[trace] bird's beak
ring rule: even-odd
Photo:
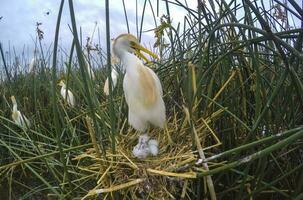
[[[151,62],[139,51],[142,51],[148,54],[154,58],[158,60],[160,60],[158,56],[149,50],[139,44],[134,43],[132,46],[135,50],[135,52],[134,53],[139,57],[143,59],[147,62]]]

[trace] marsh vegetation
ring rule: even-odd
[[[16,55],[1,46],[0,125],[0,199],[277,199],[303,199],[303,86],[302,55],[303,32],[302,28],[303,10],[298,1],[252,1],[248,0],[214,1],[198,1],[198,7],[192,10],[185,1],[165,1],[144,0],[143,10],[138,10],[137,37],[143,35],[144,16],[148,11],[154,15],[155,44],[149,48],[162,59],[147,64],[160,78],[162,84],[167,118],[166,129],[150,129],[150,135],[159,141],[159,155],[142,160],[133,157],[132,151],[139,134],[127,124],[127,107],[122,89],[123,67],[110,58],[111,37],[109,33],[111,22],[107,14],[107,27],[107,36],[101,36],[96,33],[97,41],[107,40],[98,44],[89,41],[84,45],[76,21],[72,0],[62,1],[58,10],[56,35],[52,45],[47,49],[43,44],[43,31],[37,23],[36,66],[29,72],[27,67],[31,59],[22,54]],[[73,44],[64,51],[58,51],[58,38],[62,7],[68,8],[71,16],[71,30],[74,37]],[[15,96],[19,111],[29,119],[30,125],[21,126],[15,123],[11,117],[13,108],[10,97]],[[67,88],[74,93],[75,105],[71,106],[60,96],[59,80],[64,80]],[[181,23],[174,23],[169,10],[173,5],[188,12]],[[109,97],[103,93],[103,87],[113,68],[118,72],[117,86],[113,88],[109,77]],[[157,9],[160,4],[166,8],[166,14],[159,17]],[[93,79],[87,64],[94,71]],[[128,3],[122,0],[121,6]],[[106,13],[111,12],[107,6]],[[125,14],[127,27],[127,11]]]

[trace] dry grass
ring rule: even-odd
[[[183,197],[187,196],[192,191],[188,183],[197,177],[197,172],[205,171],[204,167],[195,164],[199,158],[197,151],[192,150],[196,148],[191,145],[193,138],[186,119],[179,119],[175,116],[170,118],[167,123],[165,130],[154,129],[148,134],[152,138],[156,138],[159,142],[159,155],[156,157],[148,157],[147,159],[141,160],[133,157],[132,149],[137,142],[139,133],[130,128],[126,134],[120,134],[116,139],[116,154],[113,154],[111,150],[106,151],[106,160],[98,151],[96,154],[96,148],[89,148],[82,154],[77,156],[73,159],[78,161],[83,160],[89,160],[92,162],[81,162],[84,163],[93,163],[90,165],[79,165],[78,169],[94,175],[96,178],[96,187],[90,190],[87,195],[82,198],[85,199],[96,194],[105,193],[103,197],[111,194],[111,192],[117,191],[128,199],[150,198],[155,199],[167,199],[178,196]],[[197,120],[195,127],[198,134],[199,142],[203,145],[204,149],[210,150],[220,144],[213,130],[209,129],[222,113],[221,109],[209,116],[204,119]],[[209,167],[217,164],[213,163]],[[206,124],[201,121],[206,121]],[[209,146],[204,145],[209,143]],[[180,129],[176,128],[180,126]]]

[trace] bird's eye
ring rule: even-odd
[[[130,47],[134,48],[136,45],[137,44],[133,41],[130,41]]]

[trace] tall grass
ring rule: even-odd
[[[0,88],[1,95],[0,110],[0,199],[78,199],[83,197],[94,198],[130,199],[135,198],[232,199],[303,199],[303,172],[302,131],[303,113],[302,55],[303,32],[302,27],[290,27],[292,17],[297,21],[303,20],[302,9],[295,1],[260,1],[252,2],[248,0],[238,1],[198,1],[198,8],[190,8],[185,1],[144,1],[142,12],[136,7],[136,30],[131,30],[126,6],[128,1],[122,0],[127,31],[141,38],[145,33],[144,25],[148,11],[152,14],[155,24],[155,46],[154,51],[159,53],[161,60],[150,65],[160,78],[162,84],[167,113],[167,128],[163,131],[152,132],[163,140],[159,157],[150,162],[138,161],[134,162],[130,152],[126,149],[127,155],[118,149],[126,140],[130,150],[134,140],[130,135],[135,131],[127,126],[127,106],[125,102],[120,77],[116,89],[111,89],[111,77],[109,82],[110,94],[107,98],[102,91],[105,78],[110,77],[112,66],[110,52],[110,26],[113,22],[108,18],[111,11],[109,1],[105,1],[106,5],[106,28],[106,35],[98,35],[99,44],[106,44],[106,52],[99,48],[90,55],[89,64],[95,67],[96,80],[90,79],[84,59],[81,33],[79,33],[72,0],[65,4],[62,0],[59,8],[53,50],[43,49],[43,39],[38,40],[40,64],[35,73],[28,73],[17,68],[12,55],[5,55],[6,50],[0,44],[1,58],[1,65],[5,71]],[[170,173],[190,172],[190,179],[176,179],[179,186],[163,193],[168,196],[160,196],[151,192],[134,194],[126,190],[117,190],[116,185],[121,184],[119,170],[111,170],[125,157],[132,161],[123,167],[153,164],[162,159],[170,159],[165,155],[188,146],[194,159],[175,170],[172,166],[164,166],[166,162],[161,162],[156,170],[170,169]],[[71,19],[71,31],[75,40],[69,50],[58,52],[58,42],[62,10],[64,6],[69,8]],[[32,125],[30,129],[18,127],[11,119],[11,103],[8,98],[12,95],[16,96],[19,110],[31,119]],[[68,107],[60,96],[58,82],[62,77],[67,83],[67,87],[74,93],[77,104],[74,108]],[[182,23],[175,24],[171,10],[173,6],[188,12]],[[99,195],[90,195],[93,188],[108,188],[109,194]],[[122,187],[130,187],[140,183],[144,179],[133,179]],[[164,8],[166,16],[158,16],[160,8]],[[106,167],[97,164],[102,162],[110,163]],[[151,177],[155,170],[145,171]],[[47,65],[52,55],[51,70]],[[31,59],[20,55],[19,60]],[[167,178],[168,183],[172,183],[176,180]],[[96,152],[99,156],[94,157],[90,152]],[[188,137],[192,143],[184,144]],[[209,187],[210,179],[213,183],[213,188]],[[58,67],[63,64],[67,70]],[[101,186],[100,179],[106,179]]]

